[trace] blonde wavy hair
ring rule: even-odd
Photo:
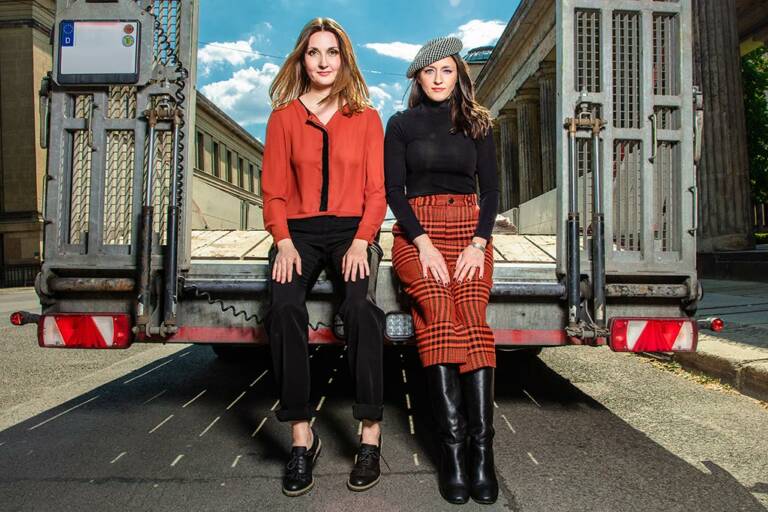
[[[308,47],[310,37],[316,32],[325,31],[333,33],[337,37],[342,64],[329,94],[320,103],[336,99],[341,110],[346,101],[347,108],[342,111],[347,115],[361,112],[371,105],[368,88],[358,67],[352,44],[346,32],[336,21],[330,18],[319,17],[308,22],[301,31],[294,48],[284,62],[269,89],[269,93],[273,109],[282,108],[310,89],[310,79],[304,67],[304,56]]]

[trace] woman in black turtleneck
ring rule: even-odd
[[[461,41],[451,37],[431,40],[421,49],[408,70],[408,78],[413,78],[408,110],[394,115],[388,123],[385,139],[385,177],[388,203],[398,220],[394,227],[393,264],[398,277],[413,301],[412,313],[420,358],[425,370],[436,422],[439,428],[442,451],[438,474],[440,492],[448,502],[464,503],[471,497],[479,503],[493,503],[499,496],[492,451],[495,348],[493,334],[486,321],[486,310],[492,284],[493,262],[491,234],[497,211],[499,193],[490,112],[474,101],[474,89],[465,63],[458,54],[461,49]]]

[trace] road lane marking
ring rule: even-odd
[[[320,411],[324,403],[326,397],[324,396],[322,396],[316,408],[316,411]]]
[[[268,370],[264,370],[250,385],[249,387],[252,387],[262,379],[268,372]]]
[[[188,352],[185,352],[179,355],[178,358],[181,358],[186,356],[189,355],[190,351],[186,351]]]
[[[316,416],[313,416],[310,421],[309,424],[310,428],[311,427],[314,425],[316,418]]]
[[[158,429],[164,424],[172,418],[175,415],[171,414],[156,426],[147,433],[150,434],[157,430]]]
[[[408,415],[408,419],[409,423],[410,434],[415,435],[415,431],[413,419],[412,415]]]
[[[310,354],[309,357],[309,359],[312,359],[314,356],[314,354]]]
[[[406,373],[405,369],[402,369],[402,377],[403,383],[407,383],[407,380]]]
[[[167,390],[168,389],[164,389],[161,391],[141,404],[144,405],[164,394]]]
[[[228,410],[236,404],[246,393],[246,391],[243,391],[237,398],[233,400],[233,402],[228,405],[230,406],[227,406],[226,410]]]
[[[523,391],[530,399],[536,405],[541,408],[541,406],[527,391],[523,389]]]
[[[235,468],[238,462],[242,456],[241,455],[237,455],[231,465],[231,468]]]
[[[539,465],[539,463],[531,453],[532,452],[527,452],[527,453],[529,457],[532,461],[534,464]]]
[[[174,467],[184,456],[183,454],[179,454],[170,465],[172,467]]]
[[[516,433],[515,429],[513,428],[511,424],[507,418],[504,414],[501,414],[502,417],[511,431],[514,433]]]
[[[499,408],[499,407],[495,400],[493,402],[495,408]]]
[[[171,359],[154,367],[139,375],[127,380],[123,382],[123,384],[127,384],[140,378],[152,372],[157,369],[170,363],[174,361],[174,359]]]
[[[279,398],[271,408],[270,410],[273,411],[277,408],[280,402]]]
[[[207,433],[212,427],[220,418],[220,416],[217,416],[199,435],[199,437],[201,437]]]
[[[336,373],[338,370],[338,368],[334,368],[333,371],[333,373]]]
[[[182,406],[182,408],[185,408],[192,403],[198,398],[204,394],[207,390],[208,389],[205,389],[202,391],[197,395]]]
[[[327,380],[327,384],[331,384],[333,381],[333,377],[330,377],[328,381]]]
[[[419,466],[420,465],[417,453],[414,452],[413,455],[414,464],[417,466]]]
[[[411,409],[411,405],[410,398],[408,393],[405,394],[406,402],[406,406],[409,411]]]
[[[110,463],[110,464],[114,464],[116,462],[125,455],[128,453],[124,451],[123,451],[113,459]]]
[[[358,429],[357,434],[359,437],[362,433],[363,422],[361,420],[358,425]]]
[[[44,421],[33,426],[28,429],[30,431],[35,429],[68,413],[69,412],[82,406],[94,400],[101,395],[97,395],[93,397],[60,413]]]
[[[339,359],[342,359],[344,357],[344,353],[341,353],[339,357]]]
[[[255,437],[261,429],[265,423],[267,421],[268,417],[264,417],[259,424],[253,433],[252,433],[251,437]]]

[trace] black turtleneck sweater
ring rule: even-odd
[[[408,202],[408,198],[427,195],[444,194],[472,194],[477,192],[476,178],[479,185],[479,202],[480,210],[475,236],[490,239],[498,207],[499,193],[494,143],[492,131],[479,139],[472,139],[460,132],[451,135],[452,124],[449,100],[439,103],[426,100],[414,108],[394,114],[388,122],[385,139],[385,174],[387,201],[406,235],[411,241],[425,232]]]

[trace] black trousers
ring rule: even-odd
[[[328,267],[343,284],[344,296],[339,312],[344,324],[349,367],[355,386],[355,402],[352,415],[359,420],[381,420],[383,412],[383,341],[384,313],[368,299],[369,277],[344,283],[341,268],[342,259],[352,242],[359,223],[359,217],[318,216],[306,219],[288,220],[292,240],[301,258],[302,275],[293,274],[292,281],[285,283],[271,282],[271,305],[265,325],[270,343],[275,377],[280,388],[280,407],[277,411],[277,418],[281,421],[309,420],[313,414],[310,405],[310,372],[308,352],[308,317],[306,297],[323,269]]]

